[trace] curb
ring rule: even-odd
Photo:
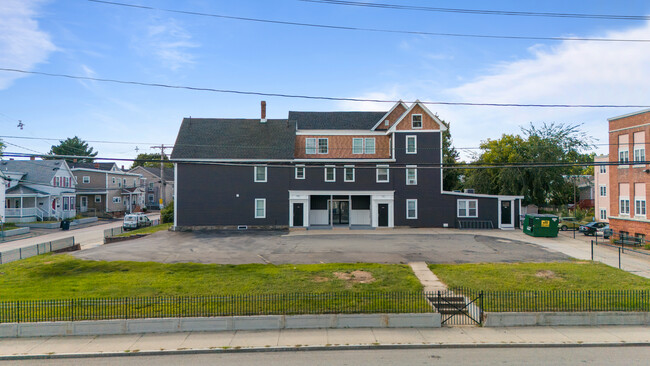
[[[509,344],[505,343],[441,344],[389,344],[310,346],[304,346],[300,347],[292,346],[237,348],[217,348],[182,350],[172,350],[127,352],[85,353],[18,355],[10,355],[0,356],[0,361],[47,359],[72,359],[122,357],[151,356],[181,355],[216,354],[246,353],[293,352],[357,350],[396,350],[419,349],[472,349],[489,348],[493,349],[502,348],[564,348],[587,347],[593,348],[598,347],[649,347],[650,342],[645,343],[641,342],[632,343],[618,342],[608,343],[515,343]]]

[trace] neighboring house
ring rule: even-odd
[[[420,102],[408,106],[401,102],[384,112],[289,112],[288,119],[267,119],[263,102],[261,119],[206,119],[186,118],[182,122],[171,159],[175,164],[175,224],[176,229],[207,228],[332,227],[458,227],[462,224],[483,225],[499,228],[518,227],[521,196],[497,196],[465,193],[443,192],[441,171],[443,123]]]
[[[81,213],[90,212],[99,215],[107,214],[112,215],[139,211],[144,205],[144,182],[141,175],[128,173],[118,168],[115,163],[73,163],[71,169],[77,181],[78,208]]]
[[[598,163],[605,163],[609,162],[609,155],[602,155],[594,158],[595,165],[594,172],[595,204],[594,202],[596,221],[609,222],[608,217],[608,213],[612,211],[610,209],[609,190],[609,174],[610,166],[604,165],[598,165]]]
[[[581,208],[594,208],[594,177],[590,175],[577,175],[575,176],[571,176],[567,179],[576,185],[577,191],[578,206]]]
[[[646,162],[646,140],[650,141],[650,109],[649,109],[608,119],[609,123],[609,161],[620,164],[609,169],[609,193],[610,204],[609,221],[611,229],[615,232],[645,238],[650,232],[650,221],[647,216],[646,199],[650,185],[650,171]]]
[[[67,163],[63,160],[2,160],[0,164],[0,169],[7,182],[4,200],[5,205],[6,222],[31,222],[41,220],[58,220],[75,217],[75,184],[74,177]]]
[[[163,177],[165,182],[164,195],[162,195],[163,189],[160,175],[161,175],[160,168],[138,166],[128,171],[131,173],[140,174],[146,179],[145,194],[145,203],[148,208],[158,209],[163,207],[173,199],[174,185],[174,172],[173,168],[163,168]],[[159,201],[162,197],[163,202]]]

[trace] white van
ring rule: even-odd
[[[151,226],[152,224],[151,220],[146,216],[141,213],[135,214],[129,214],[124,217],[123,227],[124,231],[129,230],[137,229],[143,227]]]

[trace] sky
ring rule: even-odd
[[[121,3],[148,6],[159,10],[119,6],[83,0],[1,0],[0,11],[0,68],[192,87],[333,97],[488,103],[650,105],[650,42],[608,42],[489,39],[356,31],[273,24],[167,12],[163,9],[292,22],[412,31],[515,36],[650,39],[650,23],[646,20],[585,19],[466,14],[347,6],[291,0],[186,0],[125,0]],[[161,144],[173,144],[183,117],[226,118],[259,118],[261,100],[267,100],[268,118],[287,118],[288,111],[389,110],[392,104],[269,97],[129,85],[0,71],[0,137],[7,144],[5,152],[46,153],[57,140],[77,136],[89,142],[102,158],[127,159]],[[481,141],[519,132],[522,126],[547,122],[578,124],[601,144],[607,144],[607,119],[643,108],[528,108],[428,105],[429,109],[451,124],[453,142],[467,160]],[[539,12],[633,15],[650,15],[650,1],[493,1],[365,0],[378,3],[455,8]],[[606,153],[606,145],[597,145],[595,153]]]

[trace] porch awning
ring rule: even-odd
[[[49,194],[35,189],[19,184],[5,191],[5,197],[44,197],[49,196]]]

